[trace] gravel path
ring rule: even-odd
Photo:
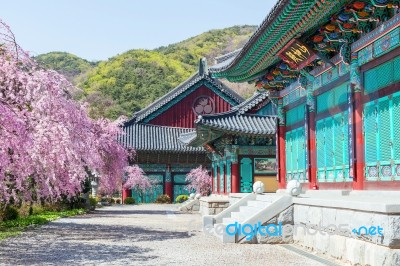
[[[182,214],[175,211],[177,207],[173,205],[150,205],[105,207],[90,214],[69,218],[64,218],[40,227],[25,232],[17,237],[8,239],[0,242],[0,265],[149,265],[281,265],[324,265],[316,261],[297,254],[277,245],[223,244],[217,238],[207,235],[200,231],[201,225],[201,216],[197,214]]]

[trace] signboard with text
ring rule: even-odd
[[[285,46],[278,54],[279,57],[290,66],[291,70],[292,69],[300,70],[308,65],[317,58],[317,54],[310,48],[297,39],[293,39],[287,44]]]

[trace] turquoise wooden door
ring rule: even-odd
[[[186,175],[182,174],[175,174],[173,177],[174,184],[173,185],[173,197],[175,198],[171,199],[175,202],[176,197],[180,195],[189,195],[189,192],[186,186],[187,186],[186,177]]]
[[[154,203],[157,197],[158,196],[164,194],[164,184],[163,180],[164,178],[163,174],[152,174],[148,175],[150,179],[152,179],[156,182],[152,187],[151,189],[147,189],[146,191],[142,191],[132,190],[132,197],[135,199],[136,203]]]
[[[306,151],[305,130],[304,126],[296,129],[286,132],[286,160],[287,180],[291,180],[293,179],[301,181],[306,181],[306,173],[305,175],[306,167]]]
[[[366,166],[365,173],[367,181],[385,181],[400,180],[400,121],[400,92],[398,92],[390,96],[383,97],[377,100],[365,104],[363,120],[364,126],[365,150],[365,158]]]
[[[243,193],[248,193],[252,192],[253,176],[253,170],[252,159],[244,157],[240,161],[240,174],[241,178],[240,187],[240,192]]]
[[[348,134],[348,112],[346,111],[324,119],[318,120],[316,124],[317,154],[317,177],[319,182],[337,182],[350,181],[349,172],[348,141],[349,143]]]

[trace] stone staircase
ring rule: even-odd
[[[210,220],[214,227],[213,234],[220,238],[225,243],[236,243],[241,241],[246,235],[229,235],[225,232],[228,225],[237,223],[239,225],[265,223],[292,205],[292,197],[285,194],[271,193],[266,193],[264,194],[250,194],[238,201],[218,215],[217,215],[210,219],[210,217],[204,217],[204,223],[210,225]]]

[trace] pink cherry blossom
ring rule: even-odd
[[[189,191],[194,190],[198,193],[199,193],[204,196],[208,196],[211,191],[212,178],[211,177],[208,173],[207,169],[206,169],[201,166],[197,168],[193,169],[187,174],[186,178],[186,182],[188,182],[187,188]]]
[[[6,24],[0,20],[0,206],[10,202],[43,200],[52,201],[56,200],[63,196],[71,197],[81,192],[83,181],[87,178],[88,170],[98,173],[100,188],[104,191],[110,192],[122,187],[122,178],[125,172],[130,176],[138,172],[138,168],[128,166],[128,159],[129,153],[116,141],[121,133],[122,119],[114,122],[104,119],[94,120],[89,117],[84,104],[80,104],[72,99],[70,92],[75,89],[63,76],[54,71],[41,69],[33,59],[16,44],[14,35]]]

